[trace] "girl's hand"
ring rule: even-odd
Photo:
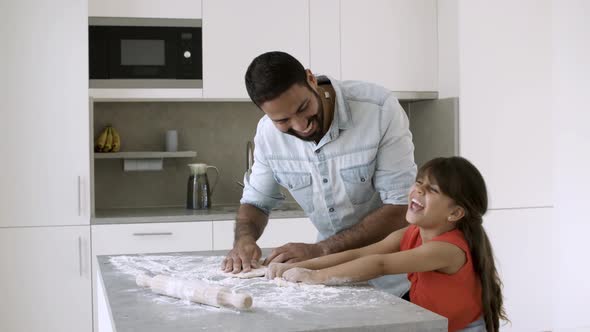
[[[285,263],[271,263],[268,267],[265,276],[268,279],[273,279],[277,277],[282,277],[284,272],[292,268],[293,268],[293,264]]]
[[[308,284],[318,284],[322,283],[319,277],[318,271],[314,270],[311,270],[303,268],[296,267],[284,272],[283,277],[286,280],[292,282],[300,282]]]

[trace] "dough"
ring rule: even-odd
[[[272,281],[279,287],[300,287],[300,284],[295,282],[291,282],[279,277],[275,277]]]
[[[262,266],[264,267],[257,268],[247,272],[240,272],[236,274],[230,272],[224,273],[222,274],[228,277],[247,279],[259,277],[264,277],[266,272],[267,268],[266,266]]]

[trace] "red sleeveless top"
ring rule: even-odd
[[[462,231],[455,229],[435,237],[430,241],[439,241],[451,243],[464,251],[466,255],[466,263],[455,273],[451,275],[435,271],[408,273],[408,278],[411,283],[410,294],[411,302],[447,318],[449,323],[448,329],[450,332],[459,330],[465,327],[482,316],[482,294],[480,278],[475,273],[469,248]],[[419,227],[410,224],[403,237],[400,244],[400,251],[416,248],[422,244]]]

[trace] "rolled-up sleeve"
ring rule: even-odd
[[[280,187],[274,178],[272,170],[264,156],[269,154],[267,150],[268,146],[264,140],[264,118],[258,125],[256,135],[254,141],[254,162],[249,179],[246,173],[244,179],[244,189],[240,203],[252,205],[258,208],[268,215],[271,209],[278,205],[285,198],[280,191]]]
[[[382,107],[381,116],[381,140],[378,148],[376,169],[374,181],[375,188],[379,193],[384,204],[404,205],[408,204],[408,195],[410,188],[415,180],[417,168],[414,159],[414,147],[411,133],[409,129],[409,122],[405,112],[395,97],[391,96],[385,102]]]

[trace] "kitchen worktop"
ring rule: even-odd
[[[147,332],[164,331],[184,332],[204,330],[211,331],[404,331],[447,331],[447,319],[390,294],[375,289],[365,284],[341,286],[303,285],[259,278],[251,279],[236,279],[222,274],[218,267],[226,251],[207,251],[186,253],[140,255],[98,256],[99,268],[98,276],[99,330],[120,332],[139,331]],[[188,280],[201,280],[252,294],[253,306],[248,310],[240,311],[197,304],[153,293],[150,289],[136,286],[135,276],[142,273],[167,275]]]
[[[218,205],[208,209],[196,210],[187,209],[183,207],[160,207],[138,208],[96,209],[95,215],[92,219],[92,224],[98,225],[105,224],[147,223],[176,222],[212,221],[225,220],[234,220],[238,209],[239,205]],[[301,218],[306,216],[297,203],[288,202],[271,211],[270,218]]]

